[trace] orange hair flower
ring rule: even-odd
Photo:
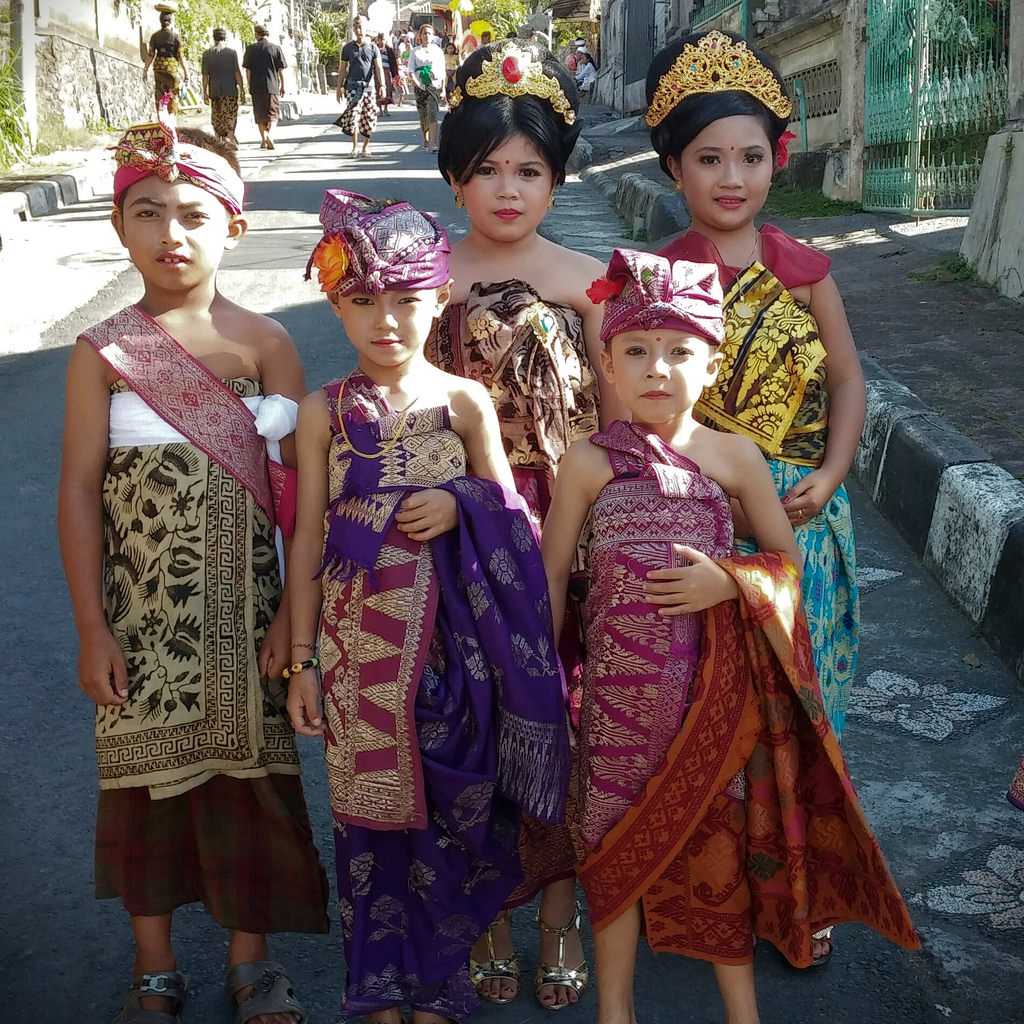
[[[335,291],[347,274],[350,259],[346,244],[340,235],[328,235],[323,238],[314,250],[311,262],[317,268],[321,291],[328,293]]]

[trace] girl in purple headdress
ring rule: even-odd
[[[422,354],[426,338],[450,296],[449,248],[443,228],[409,205],[330,191],[320,212],[325,234],[310,260],[359,358],[356,371],[304,399],[299,412],[299,505],[290,572],[293,648],[288,707],[297,732],[324,736],[334,824],[339,894],[348,975],[343,1008],[385,1024],[398,1024],[400,1007],[411,1007],[416,1024],[465,1019],[477,1003],[465,968],[469,949],[523,878],[517,842],[521,812],[550,824],[563,820],[569,761],[563,690],[554,644],[543,566],[526,507],[516,493],[492,404],[481,385],[431,367]]]
[[[539,61],[509,42],[477,50],[458,69],[440,139],[439,166],[469,218],[469,232],[452,251],[453,300],[442,316],[427,355],[438,367],[481,382],[492,395],[516,485],[539,523],[545,520],[560,459],[572,443],[591,435],[607,416],[617,416],[617,398],[602,385],[599,369],[600,312],[585,295],[589,283],[604,270],[598,260],[555,244],[538,235],[538,228],[553,203],[581,127],[576,117],[580,99],[572,76],[553,57]],[[580,918],[574,892],[574,860],[569,832],[528,823],[522,836],[526,878],[511,905],[525,902],[544,890],[538,921],[541,947],[534,991],[542,1006],[555,1011],[579,1001],[589,977],[578,930]],[[471,970],[481,995],[494,1003],[509,1003],[519,992],[519,963],[513,948],[506,914],[475,948]],[[572,696],[578,693],[581,641],[578,594],[574,594],[559,645]],[[583,558],[577,561],[574,586],[583,586]]]

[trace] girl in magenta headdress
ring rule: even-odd
[[[540,523],[546,515],[559,461],[571,444],[599,428],[599,398],[603,412],[613,413],[614,398],[604,395],[598,370],[600,314],[586,296],[587,286],[604,268],[596,259],[551,243],[537,232],[565,177],[566,165],[581,127],[576,117],[579,101],[573,77],[551,57],[540,62],[510,42],[476,50],[458,70],[440,137],[439,167],[469,218],[469,233],[453,247],[453,301],[442,317],[428,353],[435,365],[483,383],[494,403],[516,485]],[[574,860],[567,831],[529,826],[523,832],[526,881],[512,903],[523,903],[544,889],[539,918],[541,953],[534,991],[543,1006],[554,1011],[577,1001],[587,983],[587,969],[579,939],[574,890]],[[506,917],[477,945],[471,970],[482,997],[505,1004],[517,995],[519,970]],[[573,694],[578,694],[581,644],[576,596],[559,645]],[[582,584],[582,561],[574,579]]]
[[[423,345],[450,295],[449,247],[443,228],[408,204],[330,191],[320,212],[325,234],[310,259],[358,357],[358,369],[305,398],[298,415],[299,504],[291,567],[293,651],[288,708],[298,732],[325,737],[347,969],[344,1009],[384,1024],[399,1024],[401,1007],[411,1007],[415,1024],[465,1020],[478,1001],[465,969],[469,950],[523,878],[517,842],[521,812],[549,824],[563,821],[569,758],[562,682],[556,655],[542,561],[526,507],[516,493],[491,401],[480,385],[437,369],[424,360]]]

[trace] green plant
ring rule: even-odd
[[[806,189],[791,185],[776,185],[770,190],[763,209],[765,213],[776,216],[799,218],[819,218],[841,216],[862,212],[861,204],[831,199],[818,190]]]
[[[21,89],[15,70],[16,53],[10,50],[0,62],[0,168],[5,169],[15,162],[28,155],[29,142]]]
[[[337,62],[342,45],[342,41],[347,33],[347,16],[341,12],[321,12],[310,24],[310,28],[313,44],[317,52],[320,63],[329,66],[334,66]]]
[[[594,32],[596,25],[592,22],[580,19],[559,19],[554,22],[555,49],[557,52],[568,47],[573,40],[579,38],[589,39]]]
[[[201,63],[202,54],[212,44],[211,35],[213,27],[222,27],[238,35],[244,43],[252,42],[253,38],[253,20],[243,0],[179,0],[175,21],[175,26],[181,38],[184,54],[192,72],[196,73]]]
[[[974,282],[978,280],[975,267],[958,253],[950,253],[940,259],[936,265],[928,270],[910,274],[911,279],[920,283],[935,283]]]
[[[497,39],[504,37],[509,31],[518,31],[521,25],[528,20],[534,11],[533,5],[519,0],[474,0],[474,9],[472,15],[464,19],[465,24],[478,20],[487,20],[494,27]]]

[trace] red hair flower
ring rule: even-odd
[[[586,290],[586,294],[593,304],[599,305],[612,298],[619,296],[625,287],[625,281],[612,281],[604,276],[595,280]]]
[[[782,135],[777,142],[775,150],[775,165],[777,169],[782,169],[787,165],[789,158],[788,149],[789,145],[796,137],[795,133],[787,130]]]

